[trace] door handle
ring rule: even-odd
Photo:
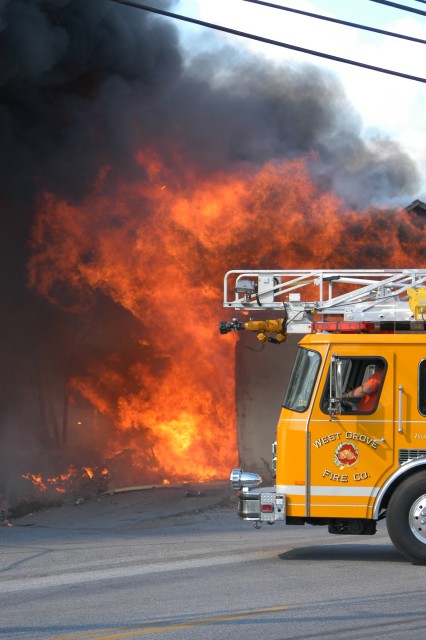
[[[402,422],[402,411],[403,391],[403,387],[401,384],[398,388],[398,433],[403,433]]]

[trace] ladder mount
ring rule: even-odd
[[[394,324],[396,329],[408,325],[418,324],[422,331],[426,320],[426,270],[412,269],[399,269],[361,270],[234,270],[225,273],[223,307],[252,312],[263,310],[281,311],[286,319],[286,332],[291,333],[311,333],[313,320],[340,318],[346,321],[375,323],[381,325]]]

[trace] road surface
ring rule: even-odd
[[[77,505],[72,504],[26,516],[15,521],[11,527],[1,527],[0,636],[1,640],[114,640],[148,638],[159,640],[257,640],[291,640],[313,638],[353,639],[358,638],[411,639],[422,634],[425,623],[426,567],[408,564],[393,547],[382,523],[376,536],[332,536],[322,527],[286,527],[278,523],[258,530],[236,517],[234,496],[226,489],[213,486],[198,496],[198,487],[189,493],[184,489],[153,490],[106,496]]]

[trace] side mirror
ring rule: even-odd
[[[328,410],[329,415],[333,417],[341,412],[341,403],[343,383],[343,361],[336,355],[331,356],[330,369],[330,392]]]

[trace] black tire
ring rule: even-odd
[[[426,564],[426,470],[417,473],[403,481],[391,497],[387,511],[387,527],[389,535],[393,543],[406,559],[417,564]]]

